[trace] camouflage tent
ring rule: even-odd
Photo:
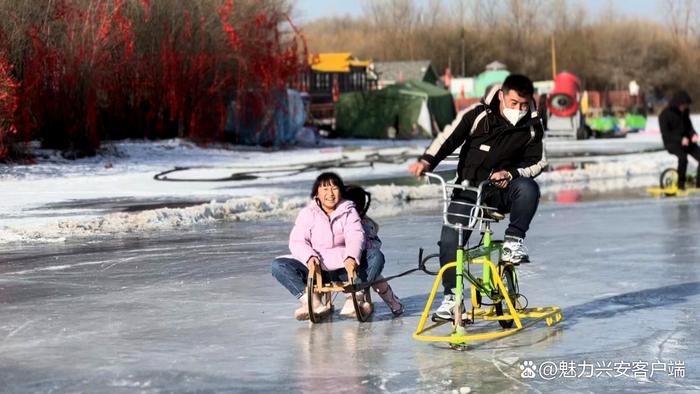
[[[381,90],[349,93],[341,95],[336,107],[336,134],[341,137],[370,138],[431,138],[453,120],[456,115],[453,99],[449,92],[434,85],[418,81],[408,81],[389,86]]]

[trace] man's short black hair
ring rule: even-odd
[[[534,93],[534,86],[531,80],[527,77],[523,75],[519,74],[510,74],[504,81],[501,87],[505,94],[506,93],[511,90],[515,90],[520,96],[525,97],[532,97]]]

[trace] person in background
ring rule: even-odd
[[[692,100],[688,93],[684,90],[679,90],[673,95],[666,108],[659,114],[659,124],[664,145],[667,151],[678,157],[678,187],[681,191],[685,189],[687,167],[688,163],[688,155],[691,155],[699,163],[696,176],[695,187],[700,187],[700,147],[698,147],[698,135],[695,131],[690,118],[690,107]]]

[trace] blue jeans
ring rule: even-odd
[[[307,286],[308,268],[302,263],[295,259],[287,257],[278,257],[272,262],[271,269],[271,273],[277,280],[281,284],[293,295],[297,298],[301,298]],[[381,273],[385,263],[385,259],[383,253],[378,249],[372,249],[363,252],[360,264],[357,270],[358,285],[374,282]],[[324,282],[331,281],[348,281],[346,270],[344,268],[333,271],[323,271],[322,275]]]

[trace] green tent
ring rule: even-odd
[[[452,96],[448,91],[427,83],[418,81],[407,81],[391,85],[381,90],[345,93],[341,95],[336,107],[336,134],[340,137],[371,138],[432,138],[434,134],[441,130],[457,116]]]
[[[478,75],[475,80],[475,85],[474,90],[469,96],[476,97],[484,97],[486,93],[486,89],[490,86],[494,84],[501,84],[510,74],[510,72],[506,70],[487,70]]]

